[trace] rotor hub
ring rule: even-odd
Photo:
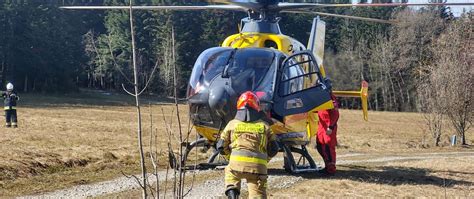
[[[240,6],[256,12],[259,12],[263,10],[269,10],[278,9],[278,6],[279,0],[228,0],[230,1],[226,1],[235,5],[239,5]]]

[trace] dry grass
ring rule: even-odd
[[[122,175],[120,171],[128,173],[138,173],[139,165],[136,143],[136,130],[135,109],[130,103],[132,99],[127,96],[88,92],[79,95],[61,96],[47,96],[39,95],[23,96],[19,109],[20,129],[0,129],[0,196],[14,196],[38,193],[69,187],[75,185],[96,182],[114,178]],[[382,154],[397,151],[437,151],[458,150],[459,148],[446,147],[442,148],[428,148],[422,143],[425,138],[422,132],[422,118],[419,114],[409,113],[370,112],[370,122],[363,122],[360,111],[353,111],[343,110],[339,127],[339,151],[343,153],[350,152],[366,152]],[[165,149],[164,142],[168,139],[165,135],[161,109],[163,108],[166,117],[171,117],[173,113],[173,107],[169,105],[153,105],[155,127],[160,134],[159,139],[161,148]],[[361,189],[377,185],[351,179],[338,179],[335,183],[353,192],[363,193]],[[143,107],[143,112],[145,128],[145,137],[149,138],[149,107]],[[187,106],[183,105],[179,109],[187,122]],[[369,166],[364,169],[374,172],[383,168],[375,166]],[[431,169],[428,163],[420,163],[420,168]],[[400,184],[393,189],[394,193],[404,193],[395,189],[406,185]],[[353,168],[342,168],[347,171],[347,176],[354,174],[350,172]],[[319,179],[324,185],[326,180]],[[391,165],[395,168],[403,165]],[[409,175],[415,172],[404,172]],[[284,190],[278,193],[285,195]],[[172,126],[176,129],[176,121]],[[468,142],[473,143],[472,137]],[[379,172],[380,177],[385,173]],[[436,186],[431,184],[422,186]],[[441,170],[446,168],[437,168]]]
[[[30,96],[23,96],[19,110],[19,129],[7,129],[1,128],[0,149],[0,196],[15,196],[25,194],[37,193],[67,187],[74,185],[95,182],[120,176],[122,171],[129,173],[137,173],[139,164],[136,143],[136,116],[134,107],[128,104],[129,96],[107,96],[106,102],[102,94],[92,94],[86,93],[85,97],[61,97]],[[160,140],[163,144],[167,138],[164,133],[161,108],[163,108],[166,117],[170,117],[173,112],[171,105],[153,105],[154,122],[162,125],[155,125],[157,132],[161,133]],[[145,136],[149,137],[149,107],[143,107]],[[188,117],[185,113],[186,107],[182,106],[183,117]],[[108,102],[113,105],[103,105]]]
[[[432,148],[432,139],[425,132],[425,128],[423,118],[420,114],[416,113],[379,112],[369,112],[369,122],[363,122],[360,111],[352,111],[343,110],[340,118],[338,134],[339,149],[347,151],[370,152],[391,152],[410,151],[414,150],[419,151],[447,150],[447,148]],[[444,135],[442,141],[443,146],[449,146],[449,136],[456,133],[453,129],[448,128],[444,130]],[[471,136],[469,143],[472,143],[474,137]]]
[[[373,197],[377,198],[386,197],[408,198],[419,197],[427,197],[472,198],[474,195],[474,172],[472,168],[474,160],[473,156],[466,158],[453,158],[399,162],[393,162],[378,164],[359,164],[356,166],[338,166],[339,171],[336,176],[329,178],[313,175],[306,175],[304,181],[294,185],[292,189],[280,190],[272,190],[272,196],[278,198],[293,198],[295,192],[301,194],[304,198],[315,197],[359,197],[363,198],[368,197]]]

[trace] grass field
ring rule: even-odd
[[[135,109],[132,104],[133,99],[128,96],[92,91],[85,91],[80,94],[58,96],[32,95],[22,96],[19,107],[19,129],[0,129],[0,196],[15,196],[41,193],[73,186],[107,180],[122,176],[122,172],[134,174],[139,172],[139,163],[136,142],[136,128]],[[424,160],[407,162],[396,162],[388,164],[362,164],[363,168],[356,169],[350,166],[340,166],[343,177],[330,180],[320,179],[307,179],[312,183],[319,183],[328,189],[337,189],[343,191],[336,194],[320,195],[316,196],[382,196],[410,196],[409,190],[419,191],[427,196],[442,196],[446,193],[456,192],[454,180],[473,184],[465,177],[473,177],[473,163],[454,158],[447,160]],[[443,147],[431,147],[432,139],[424,133],[422,117],[417,113],[369,112],[369,122],[364,122],[360,111],[342,110],[338,137],[339,143],[338,150],[339,154],[350,153],[366,153],[377,155],[420,152],[473,151],[472,148],[448,147],[448,136],[455,132],[451,129],[446,129],[443,139]],[[407,175],[412,176],[429,171],[435,181],[446,175],[454,175],[450,181],[453,186],[444,186],[451,189],[439,189],[440,186],[421,182],[418,186],[415,177],[413,183],[391,185],[382,178],[381,183],[365,180],[368,176],[390,176]],[[152,103],[151,108],[154,126],[159,134],[159,147],[164,150],[167,138],[163,122],[163,115],[168,119],[173,116],[173,105],[157,104],[167,100],[148,97],[144,104]],[[316,194],[310,187],[298,186],[297,190],[289,189],[275,190],[273,196],[290,196],[295,191],[312,195]],[[150,106],[146,105],[142,108],[144,120],[144,126],[147,148],[150,129]],[[187,106],[181,104],[180,112],[184,119],[183,126],[187,125]],[[458,162],[460,166],[453,168],[444,161]],[[474,137],[471,130],[468,135],[468,143],[474,143]],[[430,191],[432,186],[437,186],[436,191]],[[176,128],[176,122],[172,122],[172,127]],[[466,197],[465,193],[457,196]],[[165,168],[163,160],[161,167]]]
[[[304,180],[292,186],[292,189],[277,189],[272,192],[272,195],[284,198],[291,198],[295,193],[303,193],[307,197],[359,197],[363,198],[370,197],[375,197],[379,198],[384,197],[410,198],[414,197],[445,198],[472,198],[474,195],[473,190],[474,186],[472,164],[473,158],[446,158],[448,159],[419,160],[404,162],[395,162],[372,164],[344,165],[338,167],[338,175],[330,178],[323,178],[312,175],[306,176]]]

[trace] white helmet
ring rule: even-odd
[[[13,89],[14,87],[12,83],[8,83],[6,87],[8,91],[14,90]]]

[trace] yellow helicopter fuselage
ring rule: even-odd
[[[255,47],[266,48],[274,48],[288,55],[292,55],[294,52],[306,50],[306,47],[302,43],[295,39],[286,35],[281,34],[261,33],[257,33],[247,32],[245,33],[240,33],[232,35],[226,38],[222,44],[222,47],[243,48]],[[321,64],[319,67],[323,77],[327,77],[326,76],[324,68]],[[275,44],[275,46],[269,46],[269,44]]]
[[[286,35],[282,34],[256,33],[249,32],[251,33],[240,33],[229,36],[223,41],[222,47],[243,48],[254,47],[267,48],[272,47],[288,55],[291,55],[296,52],[306,50],[306,48],[302,43],[295,39]],[[277,122],[272,125],[272,129],[275,134],[296,133],[300,133],[306,135],[303,137],[293,138],[295,143],[308,142],[310,138],[314,136],[316,132],[318,123],[318,118],[315,112],[319,110],[329,109],[333,108],[332,102],[329,102],[317,107],[309,112],[284,117],[283,122]],[[324,68],[321,64],[319,67],[322,75],[324,78],[326,76]],[[270,46],[268,45],[274,44],[274,46]]]
[[[247,32],[245,33],[240,33],[232,35],[226,38],[222,44],[222,47],[243,48],[274,48],[284,53],[289,56],[296,52],[306,50],[306,47],[300,42],[293,38],[286,35],[280,34],[258,33]],[[307,144],[317,131],[318,119],[316,111],[321,110],[329,109],[333,108],[333,103],[330,101],[325,103],[306,113],[297,114],[284,117],[282,122],[276,122],[272,125],[272,129],[275,134],[300,134],[300,136],[290,136],[285,140],[288,142],[293,142],[296,144]],[[216,129],[202,126],[195,126],[198,133],[202,135],[212,142],[216,141],[220,132]],[[322,76],[326,76],[323,66],[319,66]]]

